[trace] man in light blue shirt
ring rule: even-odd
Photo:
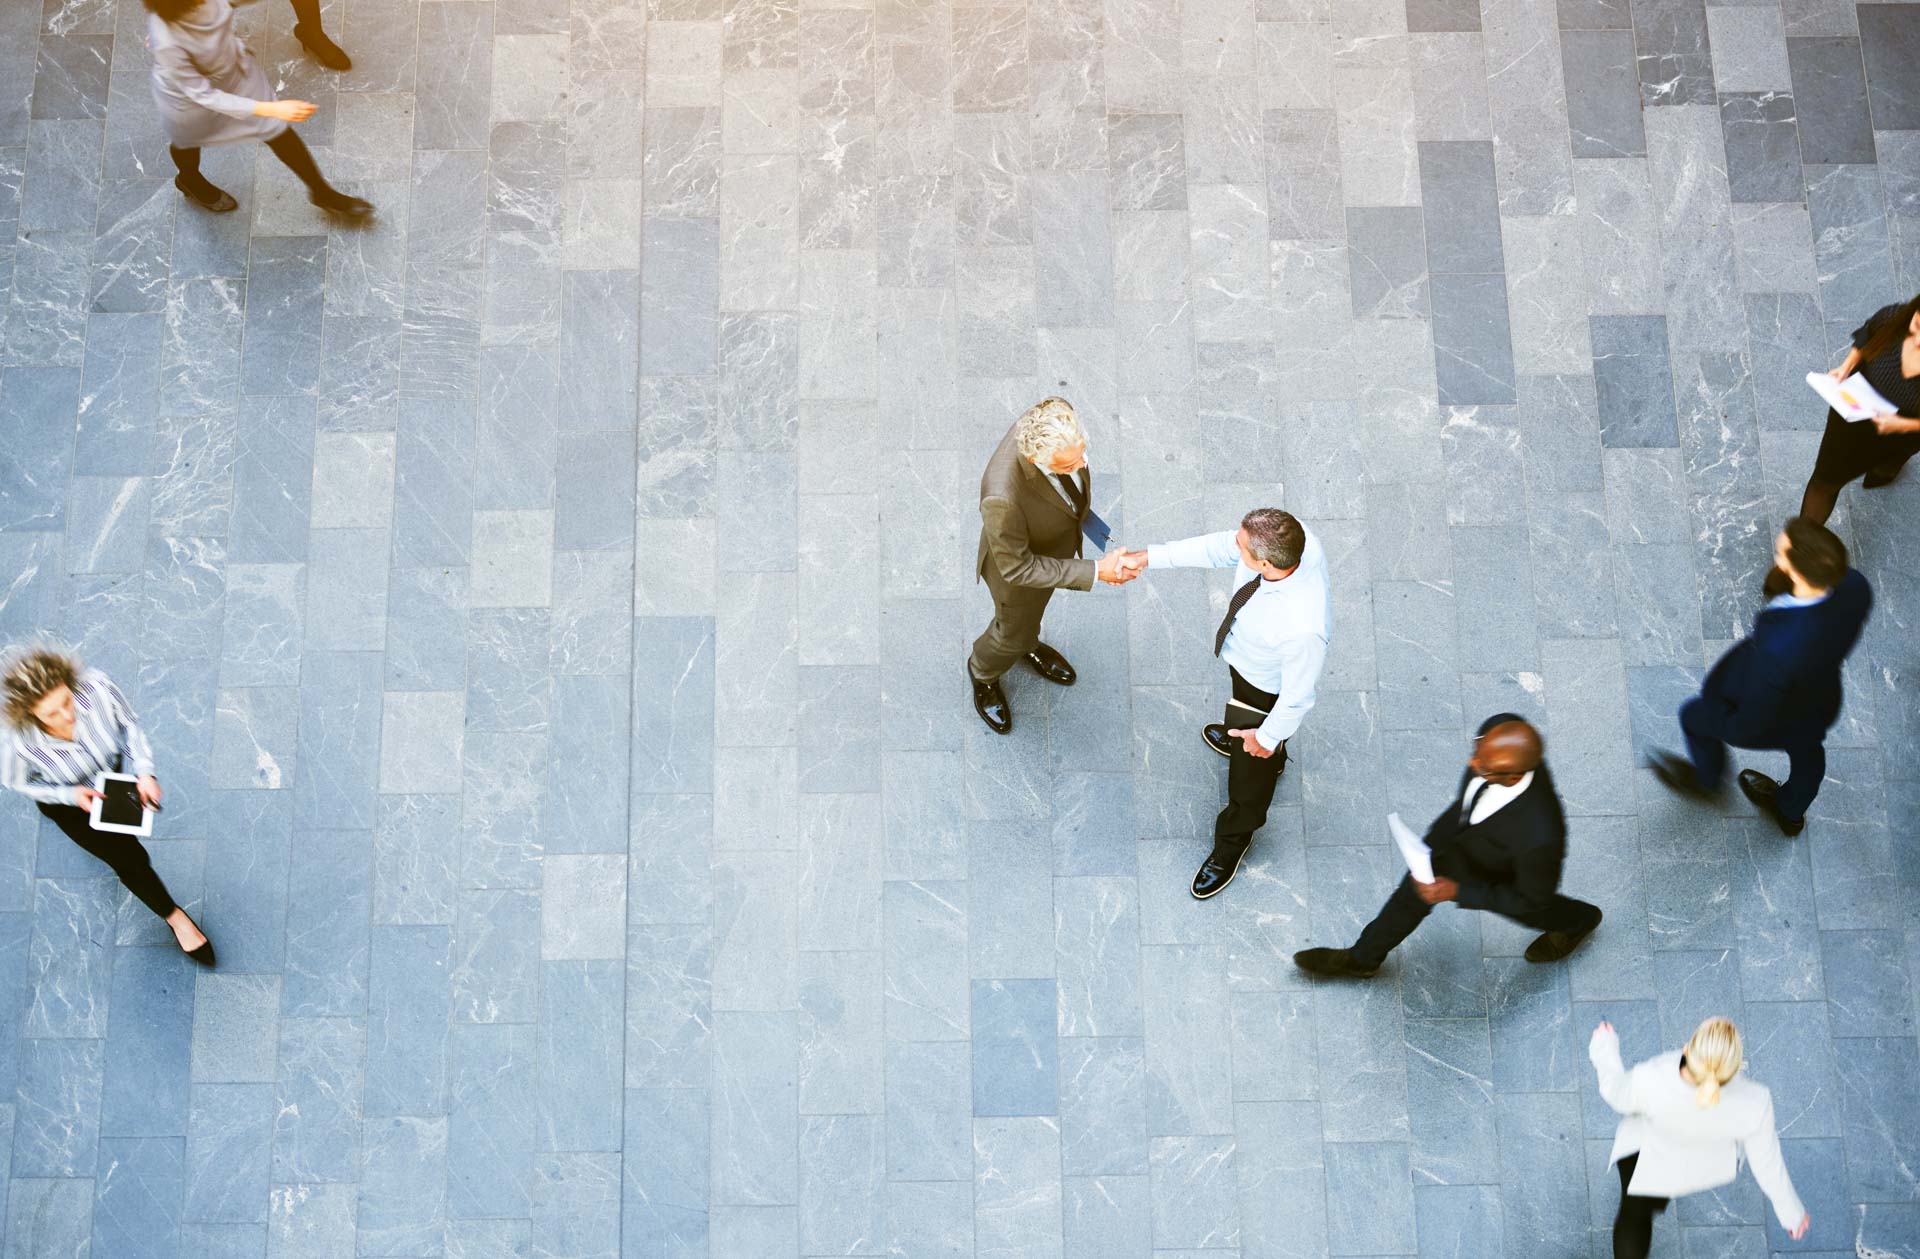
[[[1330,594],[1326,559],[1321,543],[1290,514],[1274,507],[1247,512],[1239,528],[1154,546],[1128,557],[1136,567],[1234,567],[1234,591],[1215,635],[1214,652],[1229,666],[1233,700],[1228,715],[1243,714],[1237,721],[1206,725],[1201,732],[1206,745],[1229,760],[1228,802],[1216,819],[1214,848],[1194,878],[1191,894],[1202,900],[1214,896],[1230,883],[1255,832],[1265,823],[1274,790],[1287,761],[1286,744],[1312,706],[1330,635]]]

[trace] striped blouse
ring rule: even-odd
[[[73,689],[75,741],[58,740],[38,727],[9,730],[0,744],[0,782],[42,804],[73,805],[75,785],[92,784],[101,772],[121,772],[125,763],[136,776],[154,773],[151,748],[122,692],[102,671],[87,668]]]

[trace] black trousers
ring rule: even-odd
[[[297,26],[308,26],[317,32],[321,27],[320,0],[290,0],[295,13]]]
[[[297,133],[290,127],[264,143],[303,183],[312,192],[329,191],[331,187],[319,170],[311,152]],[[183,148],[169,145],[169,153],[181,178],[189,183],[205,182],[200,170],[201,149],[197,147]]]
[[[1234,740],[1228,770],[1228,802],[1217,816],[1215,827],[1215,849],[1244,850],[1266,821],[1278,780],[1287,764],[1287,750],[1284,744],[1270,757],[1258,758],[1247,754],[1240,740]],[[1279,697],[1255,687],[1230,667],[1232,693],[1235,700],[1269,712]]]
[[[1670,1200],[1665,1198],[1633,1196],[1626,1191],[1638,1161],[1636,1153],[1623,1158],[1616,1164],[1621,1186],[1621,1199],[1613,1228],[1613,1251],[1615,1259],[1646,1259],[1650,1252],[1654,1216],[1664,1211]]]
[[[53,821],[77,845],[109,866],[131,892],[156,915],[165,919],[177,906],[152,866],[148,852],[135,836],[93,830],[88,813],[76,807],[39,804],[40,811]]]
[[[1751,750],[1784,750],[1790,758],[1789,777],[1780,785],[1774,801],[1781,815],[1790,820],[1803,819],[1823,782],[1826,765],[1823,731],[1790,741],[1757,743],[1745,742],[1730,744]],[[1690,758],[1701,783],[1710,789],[1718,790],[1726,770],[1728,740],[1722,736],[1724,705],[1698,696],[1681,707],[1679,718]]]
[[[1410,874],[1405,876],[1378,914],[1366,927],[1351,951],[1353,963],[1367,969],[1377,967],[1389,952],[1416,929],[1434,908],[1420,898]],[[1588,903],[1556,894],[1538,911],[1511,917],[1524,925],[1543,932],[1553,931],[1578,935],[1591,930],[1601,918],[1601,910]]]

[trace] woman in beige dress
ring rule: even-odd
[[[143,0],[148,11],[148,44],[153,57],[152,91],[170,140],[169,152],[177,168],[176,187],[193,202],[214,213],[234,211],[238,202],[203,176],[199,166],[202,146],[261,140],[303,181],[313,204],[328,212],[358,217],[371,213],[371,203],[333,188],[321,174],[309,150],[289,124],[310,118],[316,107],[307,101],[278,101],[264,71],[234,30],[230,0]]]

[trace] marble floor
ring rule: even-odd
[[[335,76],[303,57],[280,0],[241,14],[279,92],[319,104],[303,131],[327,171],[380,206],[367,230],[326,222],[263,148],[210,150],[206,168],[242,208],[210,217],[173,192],[133,0],[9,0],[0,16],[0,637],[57,633],[120,681],[152,734],[168,796],[154,859],[218,944],[220,969],[197,974],[157,923],[17,797],[0,809],[0,1132],[5,1259],[520,1259],[1605,1257],[1617,1191],[1584,1044],[1610,1018],[1630,1059],[1672,1046],[1708,1011],[1738,1018],[1814,1225],[1789,1242],[1750,1181],[1683,1201],[1658,1224],[1660,1256],[1920,1256],[1920,808],[1916,479],[1846,496],[1836,522],[1880,592],[1808,832],[1787,842],[1735,798],[1719,813],[1668,798],[1639,766],[1709,662],[1749,622],[1773,532],[1796,505],[1823,417],[1801,374],[1830,364],[1864,316],[1920,287],[1920,5],[1758,0],[334,0],[326,20],[357,64]],[[972,578],[977,471],[1016,413],[1049,392],[1071,398],[1092,432],[1095,503],[1130,545],[1229,527],[1252,505],[1288,506],[1327,543],[1337,615],[1326,676],[1254,856],[1218,901],[1188,898],[1225,776],[1195,735],[1226,690],[1210,646],[1226,576],[1174,571],[1054,601],[1047,635],[1080,669],[1071,691],[1016,674],[1011,738],[972,717],[960,662],[989,607]],[[1605,906],[1605,927],[1568,965],[1524,964],[1525,931],[1483,914],[1439,912],[1370,985],[1305,983],[1288,954],[1350,937],[1395,877],[1382,816],[1437,812],[1483,716],[1509,708],[1541,721],[1572,824],[1567,890]]]

